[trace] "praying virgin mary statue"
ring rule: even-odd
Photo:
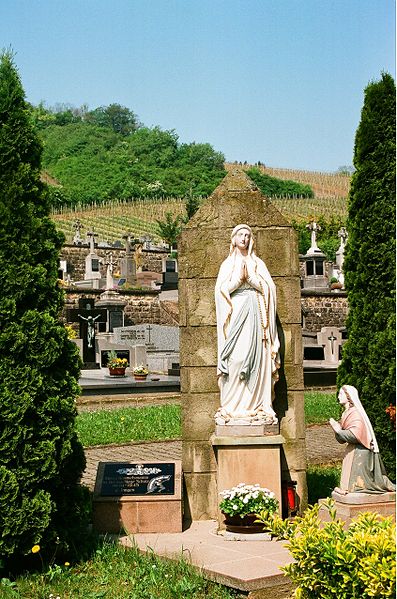
[[[221,405],[215,416],[217,425],[241,425],[274,424],[278,422],[277,417],[272,407],[274,392],[274,385],[278,377],[277,371],[280,365],[279,349],[280,345],[276,325],[276,289],[266,265],[254,252],[254,241],[250,227],[241,223],[232,230],[229,255],[220,267],[215,289],[218,345],[218,360],[217,371]]]

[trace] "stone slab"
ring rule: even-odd
[[[382,504],[383,503],[396,502],[396,492],[390,492],[377,494],[359,493],[353,493],[341,494],[333,490],[331,497],[336,501],[340,503],[354,505]]]
[[[358,504],[348,504],[335,501],[336,517],[349,525],[353,519],[358,517],[361,513],[369,512],[376,513],[384,517],[392,516],[395,520],[396,512],[396,501],[385,502]],[[320,519],[326,522],[330,520],[328,509],[322,505],[322,501],[320,498],[319,502],[320,506],[319,515]]]
[[[232,446],[255,445],[276,445],[274,446],[285,444],[285,439],[280,435],[275,435],[252,437],[248,436],[234,437],[225,436],[221,437],[213,435],[210,440],[213,446]]]
[[[249,597],[262,597],[262,595],[250,594],[265,591],[264,597],[270,597],[274,599],[284,599],[292,593],[292,584],[280,571],[280,567],[292,563],[293,560],[284,543],[279,541],[259,542],[248,540],[244,542],[227,540],[221,535],[217,534],[217,523],[213,520],[194,522],[180,534],[137,534],[130,537],[124,537],[120,540],[124,546],[137,546],[142,553],[148,551],[167,558],[179,560],[182,555],[186,555],[190,563],[200,571],[202,575],[221,584],[249,593]]]
[[[263,424],[259,425],[251,425],[247,426],[239,425],[216,425],[215,430],[215,435],[219,437],[258,437],[270,435],[274,436],[279,434],[279,424],[270,425]]]

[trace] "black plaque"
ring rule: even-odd
[[[118,463],[104,463],[102,480],[99,492],[99,496],[120,496],[127,495],[132,496],[175,495],[175,463],[146,463],[142,464]]]
[[[109,332],[113,332],[113,329],[118,327],[122,327],[123,325],[123,312],[118,310],[116,311],[109,311]]]

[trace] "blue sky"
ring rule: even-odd
[[[352,164],[355,131],[359,122],[365,86],[386,70],[395,76],[395,8],[393,0],[0,0],[0,38],[2,47],[12,47],[28,100],[35,104],[43,100],[50,107],[57,103],[86,104],[91,108],[116,102],[131,108],[145,125],[177,130],[181,142],[209,142],[229,160],[261,161],[270,166],[334,172],[341,165]]]

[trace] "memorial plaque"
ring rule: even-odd
[[[123,312],[121,311],[109,311],[109,332],[113,332],[113,329],[118,327],[122,327],[123,323]]]
[[[107,462],[99,465],[102,476],[99,482],[99,495],[107,497],[116,496],[140,496],[171,495],[175,495],[175,463],[146,463],[142,464],[118,463],[111,463]]]

